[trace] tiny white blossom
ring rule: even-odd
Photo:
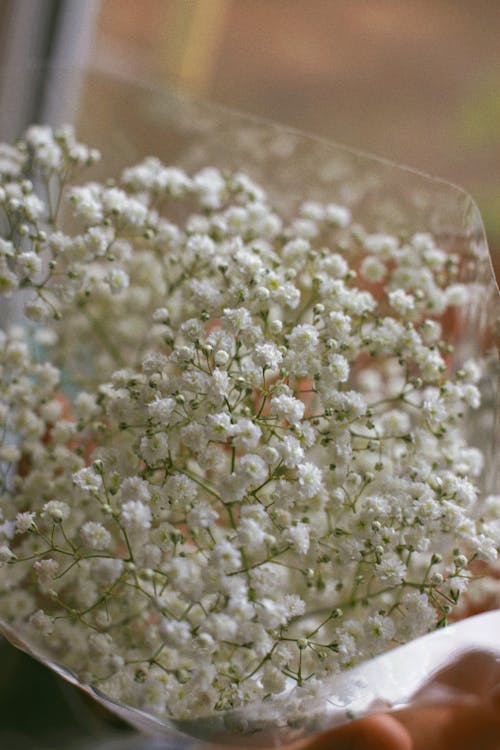
[[[168,397],[166,398],[158,398],[148,404],[147,411],[148,409],[148,414],[153,421],[162,424],[168,424],[169,419],[176,406],[174,398]]]
[[[407,571],[405,564],[395,555],[387,555],[382,558],[381,562],[375,566],[375,573],[380,580],[391,585],[397,585],[404,581]]]
[[[339,354],[334,354],[329,356],[328,361],[328,371],[338,383],[343,383],[348,380],[350,371],[349,364],[345,357]]]
[[[10,548],[5,543],[0,546],[0,564],[7,563],[12,561],[16,559],[15,555]]]
[[[375,283],[382,281],[387,273],[387,269],[384,263],[378,258],[374,256],[367,256],[362,262],[360,269],[361,275],[368,281]]]
[[[345,207],[331,203],[325,206],[325,216],[326,220],[335,226],[342,228],[348,226],[351,220],[351,213],[349,209]]]
[[[85,544],[92,549],[107,549],[111,544],[112,538],[109,532],[101,523],[89,521],[82,526],[80,533]]]
[[[473,360],[467,360],[461,368],[461,372],[462,376],[466,382],[473,384],[477,384],[480,379],[482,374],[481,369],[479,363]]]
[[[294,526],[291,526],[288,530],[288,537],[292,544],[293,548],[302,554],[306,554],[308,552],[310,545],[310,540],[309,529],[307,525],[303,523],[299,523]]]
[[[306,462],[298,465],[297,469],[298,477],[298,483],[302,493],[307,498],[311,498],[321,490],[322,486],[322,472],[318,467],[310,462]]]
[[[367,250],[384,259],[393,258],[399,245],[397,238],[390,235],[382,234],[373,234],[365,237],[363,243]]]
[[[283,394],[272,399],[271,406],[273,413],[280,419],[286,420],[291,424],[295,424],[303,418],[305,410],[305,406],[304,403],[294,397]]]
[[[33,568],[40,583],[43,585],[50,583],[55,577],[59,569],[59,564],[55,559],[48,558],[34,562]]]
[[[112,291],[115,293],[118,293],[125,289],[129,286],[129,278],[127,273],[123,270],[118,268],[112,270],[108,275],[108,282]]]
[[[40,609],[31,615],[29,619],[30,624],[39,632],[44,636],[47,637],[51,635],[53,631],[54,627],[54,623],[53,618],[47,615],[44,611]]]
[[[17,514],[15,524],[17,533],[22,534],[34,530],[35,526],[35,522],[36,514],[33,512],[23,512]]]
[[[394,622],[392,618],[385,616],[375,615],[368,618],[366,622],[365,629],[368,638],[369,648],[377,650],[380,646],[380,642],[387,643],[393,638],[396,630]]]
[[[218,569],[225,571],[230,571],[238,569],[242,564],[241,552],[228,541],[221,541],[216,544],[212,551],[210,558],[210,562]]]
[[[289,347],[299,353],[307,353],[315,350],[318,344],[319,336],[318,331],[312,326],[307,324],[303,324],[295,327],[290,334],[288,338]]]
[[[280,456],[285,466],[292,468],[296,467],[304,459],[304,451],[300,443],[294,436],[286,435],[279,444],[276,449],[277,452]]]
[[[137,529],[146,530],[150,528],[151,524],[151,509],[140,500],[129,500],[123,504],[120,515],[124,526],[129,529]]]
[[[169,454],[169,447],[167,435],[163,432],[158,432],[151,436],[146,436],[141,439],[140,446],[140,451],[141,455],[147,463],[153,465],[166,459]]]
[[[102,479],[99,475],[95,473],[94,469],[90,467],[86,467],[73,474],[73,483],[82,489],[82,490],[95,491],[101,487],[102,483]]]
[[[22,277],[29,279],[30,281],[34,281],[39,275],[42,269],[42,262],[40,257],[33,252],[26,252],[20,254],[17,258],[17,266]]]
[[[148,482],[137,476],[128,477],[120,484],[120,493],[122,501],[137,500],[147,504],[151,498],[151,490]]]
[[[237,477],[246,485],[258,485],[265,481],[268,475],[268,467],[262,458],[258,455],[249,453],[239,459],[237,467]]]
[[[245,418],[237,421],[233,427],[232,431],[233,437],[232,444],[238,448],[246,450],[251,450],[256,448],[260,440],[262,433],[261,428],[251,420]]]
[[[286,687],[287,683],[286,678],[283,672],[270,664],[267,664],[263,670],[262,683],[265,690],[270,693],[281,693]]]
[[[256,344],[254,352],[254,359],[259,366],[274,370],[278,368],[282,361],[283,357],[277,346],[273,343],[265,343],[263,344]]]
[[[224,412],[218,414],[210,415],[207,420],[208,424],[208,433],[211,439],[224,441],[234,433],[234,426],[229,415]]]
[[[68,519],[71,511],[67,503],[57,500],[51,500],[44,504],[42,510],[42,517],[49,517],[54,523],[59,523]]]
[[[447,303],[454,306],[460,306],[466,304],[468,300],[469,296],[469,291],[465,284],[455,284],[448,287],[446,291],[446,295]]]
[[[401,316],[406,316],[412,312],[415,308],[415,300],[413,295],[407,293],[400,289],[392,291],[388,295],[390,304]]]
[[[218,511],[206,502],[199,502],[193,506],[187,515],[187,520],[190,526],[195,527],[209,528],[216,522],[219,516]]]

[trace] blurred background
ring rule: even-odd
[[[145,83],[179,88],[200,97],[355,147],[459,184],[473,195],[482,213],[497,273],[500,268],[500,4],[496,0],[251,0],[0,0],[0,63],[4,73],[0,80],[0,136],[3,141],[17,136],[28,122],[42,120],[50,107],[50,75],[40,63],[90,65]],[[106,718],[89,709],[74,691],[1,644],[2,667],[0,685],[0,746],[10,750],[78,747],[89,740],[111,725]]]
[[[16,114],[7,121],[0,116],[2,138],[17,134],[27,121],[39,118],[45,82],[31,71],[22,75],[23,61],[47,59],[57,64],[91,64],[144,82],[179,87],[197,96],[289,125],[396,161],[461,185],[475,197],[484,219],[491,248],[498,258],[500,252],[500,5],[496,0],[263,0],[0,0],[0,59],[10,81],[15,70],[17,86],[0,91],[0,109]]]

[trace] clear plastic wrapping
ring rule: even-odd
[[[466,436],[484,455],[484,468],[479,482],[482,495],[498,494],[499,395],[498,330],[500,303],[481,220],[475,204],[465,192],[449,184],[351,150],[168,93],[94,72],[87,72],[79,78],[77,111],[72,118],[79,138],[101,150],[105,158],[95,174],[106,177],[152,153],[166,163],[193,171],[212,164],[223,170],[243,171],[264,187],[282,217],[292,216],[303,200],[345,205],[366,232],[409,236],[418,233],[430,234],[439,246],[458,257],[458,281],[471,291],[467,304],[454,310],[453,319],[446,322],[452,330],[453,351],[449,360],[450,371],[456,371],[470,358],[482,358],[487,366],[480,384],[483,405],[467,419]],[[492,611],[454,623],[329,678],[296,710],[293,690],[279,708],[266,703],[250,704],[242,709],[177,720],[147,714],[136,705],[119,705],[73,670],[68,669],[62,652],[51,652],[50,641],[41,647],[9,617],[3,615],[0,601],[1,628],[10,641],[42,661],[143,732],[162,738],[165,747],[180,748],[211,742],[242,745],[278,746],[376,712],[452,701],[457,697],[452,687],[434,679],[436,675],[468,654],[481,653],[494,661],[500,660],[500,612]],[[16,300],[3,306],[1,313],[3,328],[22,320]],[[489,607],[499,605],[498,580],[491,576]],[[57,102],[58,91],[64,91],[65,72],[55,72],[53,98]],[[62,100],[55,109],[60,119],[65,106]],[[481,608],[480,600],[469,607]]]

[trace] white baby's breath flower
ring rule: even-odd
[[[147,411],[148,409],[148,414],[153,421],[162,424],[167,424],[172,413],[176,407],[176,403],[174,399],[170,397],[165,398],[158,398],[148,404]]]
[[[91,569],[93,578],[99,583],[106,585],[113,584],[120,576],[123,570],[123,560],[120,558],[116,558],[98,557],[92,561],[92,565]]]
[[[126,289],[129,285],[129,278],[127,273],[122,269],[112,269],[108,275],[107,279],[110,287],[113,293],[118,293]]]
[[[175,197],[179,197],[189,192],[192,185],[191,181],[184,171],[178,168],[172,167],[161,167],[155,176],[153,184],[153,188],[161,190]]]
[[[368,281],[375,283],[382,281],[388,271],[384,263],[378,258],[374,256],[367,256],[362,262],[360,269],[361,275]]]
[[[376,652],[380,646],[380,643],[386,643],[390,642],[394,635],[396,630],[393,618],[379,615],[375,615],[368,618],[365,625],[365,630],[368,641],[368,647],[371,652],[375,651]]]
[[[328,372],[334,379],[337,383],[344,383],[348,380],[350,371],[349,364],[345,357],[339,354],[333,354],[328,357]]]
[[[249,328],[252,324],[252,317],[249,311],[245,308],[240,307],[236,309],[225,308],[223,311],[223,321],[235,332],[242,330],[243,331]]]
[[[40,584],[45,585],[49,584],[55,577],[59,569],[59,563],[55,560],[51,558],[44,558],[46,559],[39,560],[34,563],[33,568]]]
[[[232,444],[238,448],[246,450],[256,449],[262,434],[261,428],[250,419],[241,419],[232,427],[232,433],[233,437]]]
[[[242,562],[241,553],[230,541],[221,541],[216,544],[212,551],[210,558],[210,562],[218,569],[225,571],[230,571],[238,569]]]
[[[402,410],[392,409],[384,414],[381,419],[381,423],[385,434],[392,435],[404,435],[408,433],[411,423],[409,415]]]
[[[7,544],[0,544],[0,565],[10,562],[16,559],[16,555],[12,551]]]
[[[25,313],[33,323],[0,331],[0,460],[3,482],[0,500],[0,617],[29,644],[44,636],[48,657],[121,705],[131,705],[169,721],[237,709],[244,716],[249,702],[280,715],[283,698],[293,719],[306,714],[326,678],[443,623],[453,602],[475,585],[468,565],[476,556],[494,564],[500,543],[499,498],[482,499],[482,481],[490,472],[488,455],[470,443],[472,421],[479,425],[486,445],[491,424],[480,410],[482,385],[491,381],[491,363],[470,357],[456,329],[452,306],[466,319],[469,300],[482,300],[483,288],[467,266],[473,256],[450,251],[432,232],[370,232],[361,225],[357,195],[349,191],[352,208],[322,201],[316,188],[292,201],[266,190],[245,173],[205,166],[193,175],[150,156],[110,180],[80,183],[80,172],[99,156],[77,140],[71,127],[35,126],[14,146],[0,145],[0,207],[7,218],[0,244],[0,296],[26,289]],[[249,131],[243,139],[262,156],[260,137]],[[291,143],[274,138],[272,148],[287,154]],[[476,343],[478,351],[489,340],[485,330]]]
[[[331,203],[325,206],[325,218],[330,223],[341,228],[344,228],[348,226],[351,220],[351,212],[346,207]]]
[[[29,531],[34,531],[36,524],[35,519],[37,515],[33,512],[23,512],[17,514],[15,521],[16,532],[19,534],[24,534]]]
[[[89,521],[82,526],[80,533],[85,544],[92,549],[107,549],[111,544],[112,538],[109,532],[101,523]]]
[[[307,254],[311,247],[310,243],[307,239],[301,238],[296,238],[288,241],[284,246],[282,252],[282,256],[285,261],[296,267],[302,266],[307,261]]]
[[[218,511],[206,502],[199,502],[191,509],[187,515],[187,520],[191,527],[196,527],[209,528],[215,523],[219,516]]]
[[[318,344],[319,338],[318,330],[309,324],[303,324],[295,327],[290,334],[288,338],[288,344],[290,348],[300,354],[308,353],[315,350]]]
[[[274,343],[268,342],[263,344],[256,344],[254,352],[254,359],[258,365],[267,369],[276,370],[281,363],[283,358],[282,354]]]
[[[471,384],[467,384],[463,390],[463,399],[466,404],[471,408],[476,409],[480,406],[481,400],[481,395],[479,389],[475,385]]]
[[[53,632],[54,626],[53,618],[47,615],[44,611],[40,609],[31,615],[29,619],[30,624],[42,635],[46,637],[50,636]]]
[[[466,304],[468,300],[469,296],[469,292],[466,285],[462,284],[455,284],[448,287],[446,291],[446,297],[448,305],[458,306]]]
[[[137,500],[147,504],[151,498],[151,490],[147,481],[138,476],[132,476],[124,479],[120,486],[120,494],[122,501]]]
[[[276,449],[277,453],[279,454],[285,466],[292,468],[296,467],[304,458],[304,451],[299,441],[294,436],[286,435],[279,444]]]
[[[238,461],[237,472],[238,477],[244,486],[259,485],[264,482],[268,475],[268,468],[266,463],[259,455],[248,453]]]
[[[69,506],[65,502],[57,500],[51,500],[44,504],[42,510],[42,517],[48,517],[55,523],[60,523],[68,519],[71,511]]]
[[[70,198],[73,203],[75,213],[89,226],[99,224],[103,219],[103,209],[99,194],[98,188],[95,184],[83,187],[73,188],[70,193]]]
[[[16,445],[10,444],[4,444],[0,446],[0,461],[13,464],[17,463],[21,457],[21,453],[19,449]]]
[[[397,585],[404,581],[407,572],[406,565],[402,562],[400,558],[395,555],[389,555],[383,557],[380,563],[375,566],[375,571],[378,578],[382,581],[392,585]]]
[[[394,257],[398,248],[398,240],[394,236],[383,234],[373,234],[365,237],[363,241],[364,247],[370,252],[384,259],[388,259]]]
[[[209,415],[207,421],[208,430],[207,431],[208,435],[211,439],[223,441],[232,435],[234,431],[234,426],[228,413],[222,412],[218,414]]]
[[[146,530],[150,528],[151,524],[151,509],[140,500],[129,500],[123,504],[120,515],[125,528],[133,530]]]
[[[0,295],[8,297],[18,288],[19,284],[18,276],[8,268],[6,263],[0,258]]]
[[[85,420],[93,417],[99,410],[96,400],[96,396],[93,394],[82,392],[75,397],[74,406],[79,417]]]
[[[74,484],[81,488],[82,490],[93,491],[98,491],[102,484],[102,477],[95,473],[94,469],[90,467],[86,467],[81,469],[72,476]]]
[[[26,278],[33,282],[40,274],[42,269],[42,261],[40,257],[33,252],[29,252],[21,253],[17,258],[17,268],[22,278]]]
[[[464,364],[461,369],[461,374],[464,380],[469,383],[473,384],[477,384],[481,377],[482,373],[481,368],[479,363],[473,360],[468,360]]]
[[[303,523],[298,523],[298,524],[289,528],[288,533],[288,537],[292,544],[292,547],[302,554],[305,554],[309,551],[310,543],[309,526]]]
[[[403,316],[406,316],[412,312],[415,308],[415,300],[413,295],[407,293],[400,289],[392,291],[388,295],[390,304],[396,312]]]
[[[283,419],[287,421],[291,424],[295,424],[303,418],[305,410],[305,406],[304,403],[294,397],[283,394],[282,395],[274,397],[271,402],[271,407],[273,412],[279,419]]]
[[[263,671],[262,680],[263,687],[266,691],[273,694],[282,692],[286,687],[287,683],[286,678],[283,672],[270,664],[267,664]]]
[[[322,486],[322,472],[317,466],[310,462],[305,462],[298,465],[297,469],[298,479],[298,483],[302,494],[307,498],[311,498],[321,490]]]
[[[158,432],[151,436],[146,436],[141,439],[140,446],[140,454],[149,465],[154,465],[166,459],[169,454],[169,447],[167,435],[163,432]]]
[[[226,189],[226,183],[222,175],[219,170],[215,168],[208,167],[203,169],[194,176],[193,183],[194,190],[199,194],[201,204],[204,208],[211,209],[215,209],[221,206]]]
[[[431,345],[435,343],[440,338],[441,334],[441,326],[438,321],[427,319],[421,324],[420,328],[420,332],[423,340],[426,345]]]

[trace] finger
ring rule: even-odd
[[[442,738],[443,728],[449,723],[450,717],[450,708],[420,708],[418,709],[406,709],[397,713],[398,720],[404,725],[412,739],[413,743],[412,750],[448,750],[447,746],[442,744]],[[473,750],[474,746],[469,749]]]
[[[457,707],[428,709],[410,709],[398,712],[397,717],[406,728],[413,741],[413,750],[487,750],[500,750],[500,710],[494,711],[486,704],[478,702],[475,706],[463,704]]]
[[[390,716],[381,714],[348,724],[338,729],[319,735],[301,746],[300,750],[412,750],[412,745],[410,735],[400,722]]]
[[[500,750],[500,713],[479,705],[475,707],[464,706],[451,712],[449,719],[442,731],[442,746],[456,750],[494,750]]]
[[[429,697],[433,694],[437,695],[446,691],[457,696],[461,694],[465,697],[472,695],[479,697],[494,693],[500,684],[500,661],[496,654],[487,651],[471,650],[461,655],[453,662],[437,672],[432,678],[414,697],[416,699]]]

